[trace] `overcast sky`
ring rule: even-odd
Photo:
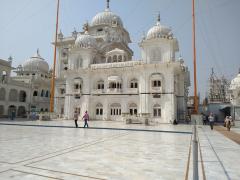
[[[240,44],[239,46],[240,38],[240,0],[196,0],[196,19],[197,63],[198,89],[203,98],[207,89],[207,81],[212,67],[214,68],[217,75],[221,76],[223,75],[229,79],[235,77],[240,67]],[[53,57],[53,47],[50,43],[54,40],[55,25],[56,5],[57,0],[0,0],[0,59],[7,59],[10,55],[14,56],[13,65],[15,67],[22,63],[36,52],[38,47],[42,56],[52,67]],[[156,22],[157,13],[160,12],[162,24],[171,27],[175,37],[179,39],[180,53],[189,67],[192,76],[193,72],[192,57],[192,22],[191,18],[192,14],[191,4],[191,0],[111,0],[110,5],[111,10],[121,17],[125,28],[129,31],[132,42],[130,45],[134,52],[134,59],[141,60],[138,44],[141,39],[143,32],[147,32]],[[65,36],[69,36],[75,27],[78,31],[82,31],[82,26],[88,19],[89,23],[93,17],[99,12],[103,11],[106,6],[106,0],[60,0],[60,23],[59,27]],[[190,89],[190,96],[192,93],[192,86]],[[193,81],[191,83],[193,87]]]

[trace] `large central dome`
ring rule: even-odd
[[[95,16],[93,18],[91,22],[92,27],[93,26],[102,25],[116,25],[123,26],[123,25],[122,21],[120,17],[109,10],[109,8],[108,8],[104,11],[99,13]]]

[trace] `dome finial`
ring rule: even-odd
[[[240,67],[238,73],[240,74]]]
[[[39,55],[39,48],[37,48],[37,55]]]
[[[107,0],[107,8],[106,8],[108,11],[109,7],[110,0]]]
[[[158,12],[157,21],[158,22],[160,22],[160,12]]]
[[[160,26],[160,13],[159,11],[157,17],[157,21],[156,25],[159,26]]]

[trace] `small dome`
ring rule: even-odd
[[[38,49],[37,52],[37,53],[25,61],[22,65],[24,71],[35,71],[48,72],[49,70],[49,66],[47,62],[40,56],[39,51]]]
[[[231,81],[230,88],[232,90],[236,90],[234,89],[240,88],[240,71],[237,76]]]
[[[88,48],[92,48],[96,47],[96,42],[95,38],[88,34],[87,30],[84,34],[79,34],[75,42],[75,46],[78,47]]]
[[[91,22],[92,27],[93,26],[102,25],[116,25],[123,26],[123,24],[121,18],[117,15],[112,12],[107,8],[105,11],[99,13],[95,16],[93,18]]]
[[[146,39],[153,39],[163,37],[167,37],[172,36],[171,29],[167,27],[160,24],[160,16],[159,14],[158,19],[156,25],[154,26],[148,31]]]

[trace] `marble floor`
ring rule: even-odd
[[[191,179],[192,172],[191,163],[191,154],[189,157],[189,151],[191,139],[191,133],[192,129],[191,125],[179,125],[175,126],[167,124],[163,124],[155,126],[133,125],[127,125],[120,122],[104,122],[96,121],[90,122],[91,128],[87,129],[79,128],[72,128],[74,123],[71,121],[58,121],[0,121],[0,179],[3,180],[11,179],[15,180],[42,179],[70,179],[83,180],[87,179],[92,180],[96,179],[107,180],[138,180],[185,179],[189,164],[189,179]],[[240,179],[239,165],[240,163],[240,146],[215,131],[211,131],[208,127],[199,126],[198,131],[199,143],[202,155],[202,160],[199,152],[199,174],[201,179],[205,173],[206,179]],[[200,167],[203,163],[204,170]]]

